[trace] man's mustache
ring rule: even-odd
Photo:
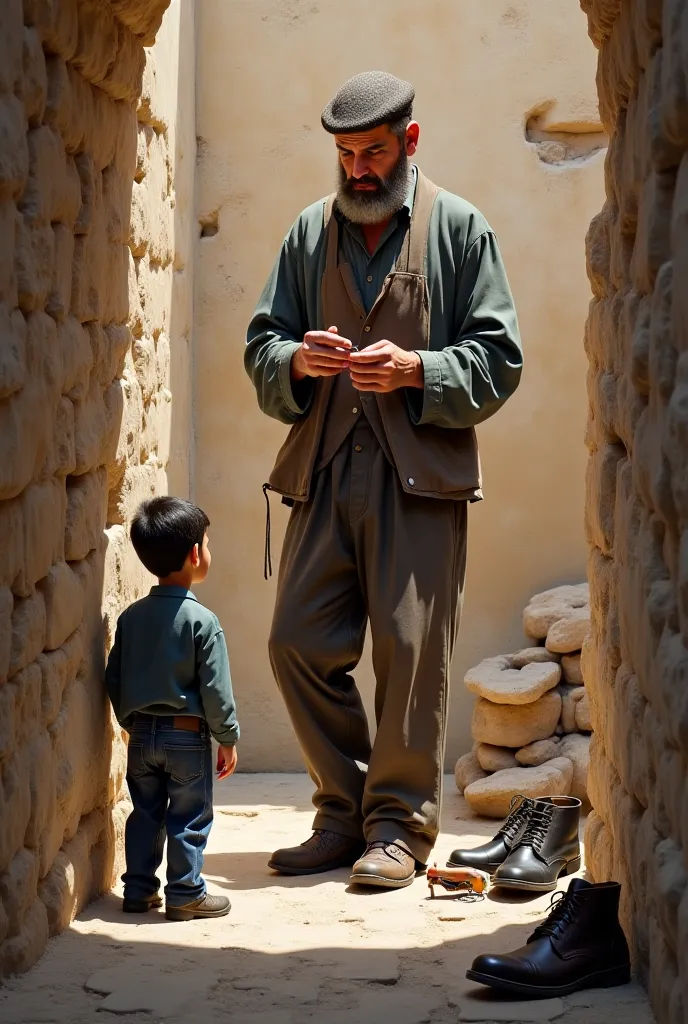
[[[350,177],[346,179],[346,184],[350,189],[360,184],[366,184],[373,185],[380,188],[383,184],[382,179],[372,175],[365,175],[359,178]]]

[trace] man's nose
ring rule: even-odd
[[[359,179],[365,176],[369,172],[369,168],[366,157],[357,155],[354,159],[354,164],[352,174],[353,178]]]

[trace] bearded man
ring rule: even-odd
[[[340,183],[336,194],[305,209],[287,235],[249,327],[245,361],[263,412],[292,426],[267,484],[292,508],[283,548],[269,649],[272,667],[315,786],[313,834],[300,846],[274,852],[269,867],[286,874],[309,874],[353,864],[352,883],[390,888],[408,885],[425,864],[438,834],[450,664],[458,625],[465,576],[467,504],[483,497],[474,426],[496,413],[518,386],[523,357],[514,305],[494,233],[478,211],[463,199],[435,187],[411,161],[418,146],[419,124],[412,120],[413,86],[381,71],[349,79],[322,113],[322,126],[335,138]],[[371,629],[377,730],[372,748],[367,720],[352,674],[361,657],[367,622]]]

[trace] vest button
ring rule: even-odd
[[[352,412],[354,415],[358,413],[358,409],[357,407],[353,407]]]
[[[410,486],[414,486],[415,482],[414,478],[410,477],[408,479],[408,483]]]
[[[359,454],[362,450],[362,446],[360,445],[356,445],[355,447],[355,451]]]
[[[372,283],[373,279],[372,275],[368,275],[366,279],[368,283]]]
[[[364,328],[364,330],[367,334],[368,333],[371,331],[371,327],[370,325],[366,325]]]

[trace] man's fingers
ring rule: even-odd
[[[352,380],[360,379],[365,381],[369,381],[374,378],[387,379],[391,376],[394,368],[391,364],[374,364],[364,367],[357,365],[355,369],[349,365]]]
[[[306,334],[303,341],[308,345],[315,344],[331,348],[340,348],[348,350],[352,349],[352,344],[350,340],[339,336],[336,332],[320,331],[311,331]]]

